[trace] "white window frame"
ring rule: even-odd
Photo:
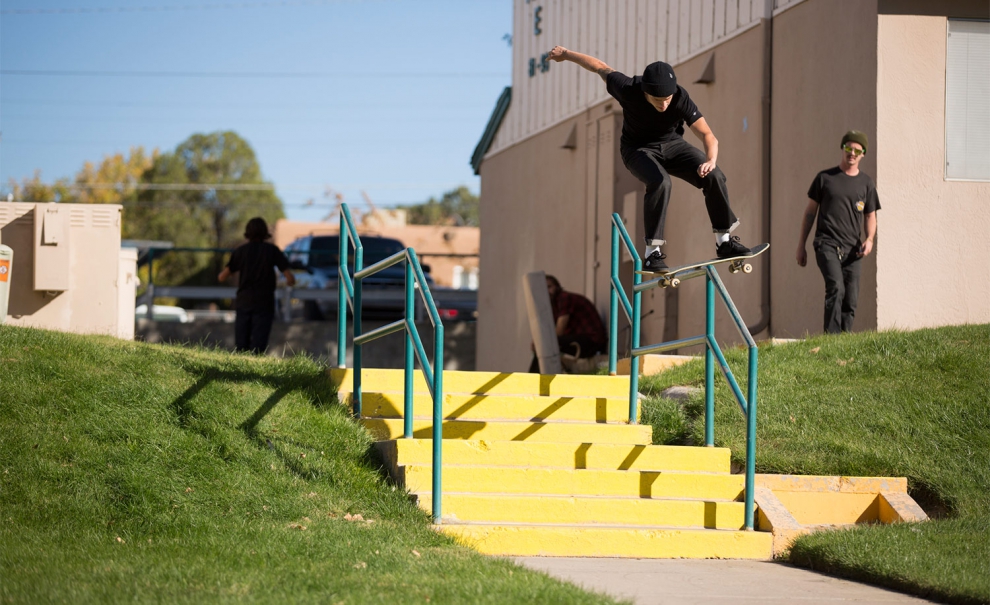
[[[982,20],[947,19],[946,28],[946,69],[944,129],[945,133],[944,177],[946,181],[990,182],[990,50],[985,58],[981,56],[968,55],[961,64],[953,64],[954,51],[963,50],[957,45],[953,48],[952,36],[977,36],[984,35],[982,31],[954,31],[953,26],[973,29],[972,24],[983,24],[987,26],[986,42],[990,42],[990,21]],[[970,158],[974,149],[985,148],[986,161],[976,160],[974,164],[978,173],[974,174],[971,169],[964,172],[956,171],[950,162],[952,158],[963,156]],[[973,121],[984,119],[979,132],[974,132]],[[959,77],[967,78],[964,85],[959,85]],[[978,81],[970,83],[975,74]],[[974,101],[978,104],[975,109],[971,106]],[[985,80],[979,81],[981,75]],[[965,95],[960,99],[959,94]]]

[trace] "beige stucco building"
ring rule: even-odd
[[[990,4],[982,0],[629,0],[514,0],[513,81],[498,104],[473,160],[481,178],[481,270],[486,274],[479,293],[478,370],[524,370],[530,360],[530,337],[521,284],[523,274],[540,269],[557,276],[565,289],[585,294],[607,316],[611,213],[619,212],[638,246],[643,241],[642,186],[624,167],[618,153],[623,111],[607,94],[601,78],[571,63],[545,65],[540,58],[556,44],[596,56],[627,75],[639,75],[650,61],[669,61],[719,139],[718,163],[726,175],[733,208],[742,221],[736,232],[746,244],[771,243],[750,276],[721,274],[736,303],[757,337],[797,337],[822,331],[824,283],[813,259],[802,269],[794,258],[809,183],[818,171],[839,164],[841,134],[852,128],[867,132],[871,144],[861,168],[876,180],[882,206],[875,253],[865,260],[855,329],[864,330],[990,322],[990,250],[986,245],[990,216],[990,109],[988,98]],[[644,295],[642,344],[692,336],[704,332],[704,280],[690,280],[677,289],[655,289]],[[701,192],[676,179],[666,222],[668,264],[713,257],[714,243]],[[720,308],[716,328],[721,340],[732,342],[737,334]],[[631,261],[622,264],[624,283],[630,284]],[[620,349],[628,350],[628,332],[620,331]],[[701,149],[701,142],[688,132],[684,138]]]

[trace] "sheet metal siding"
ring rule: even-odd
[[[662,60],[675,65],[748,29],[772,11],[776,14],[804,0],[514,0],[512,105],[487,154],[491,155],[606,100],[608,96],[600,77],[571,63],[552,64],[546,72],[540,66],[541,57],[557,44],[600,58],[612,67],[629,75],[638,74],[652,61]],[[530,77],[530,59],[536,62],[536,73]],[[693,78],[698,74],[682,74],[682,78]]]

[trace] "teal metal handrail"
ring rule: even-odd
[[[681,281],[702,276],[706,277],[706,332],[702,335],[640,347],[641,293],[665,283],[663,278],[641,282],[642,261],[618,213],[612,213],[612,243],[610,297],[610,323],[609,374],[616,375],[618,334],[618,314],[619,302],[630,323],[631,333],[630,360],[630,392],[629,423],[637,423],[638,373],[638,358],[646,354],[657,353],[697,345],[705,345],[705,446],[714,447],[714,360],[718,361],[719,367],[740,407],[746,421],[745,525],[748,530],[754,530],[754,516],[758,347],[714,267],[710,264],[677,276]],[[747,391],[745,397],[727,363],[715,336],[715,293],[717,289],[749,351]],[[621,241],[634,263],[632,305],[619,279],[619,245]]]
[[[366,268],[363,267],[363,249],[347,204],[342,204],[340,220],[338,338],[338,367],[346,369],[346,316],[349,305],[353,318],[353,359],[354,365],[352,395],[354,414],[358,419],[362,416],[361,353],[363,345],[386,335],[405,330],[403,438],[413,438],[414,361],[418,360],[433,401],[432,454],[432,516],[435,524],[441,523],[442,503],[442,424],[444,328],[417,255],[412,248],[407,248]],[[401,263],[405,264],[404,318],[366,333],[361,332],[361,301],[363,280],[378,272]],[[418,288],[434,330],[434,353],[432,366],[428,358],[415,322],[415,292]],[[354,276],[350,275],[347,261],[349,249],[352,244],[355,251]]]

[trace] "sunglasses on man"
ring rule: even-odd
[[[847,144],[842,147],[845,152],[850,153],[854,155],[854,157],[858,157],[864,154],[866,152],[862,149],[854,148]]]

